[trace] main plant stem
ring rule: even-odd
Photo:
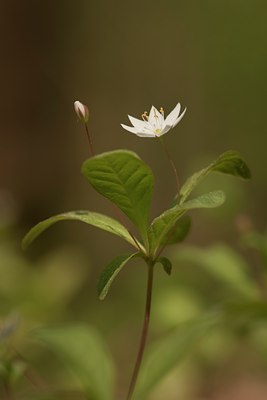
[[[134,391],[138,376],[143,357],[147,336],[149,325],[150,318],[151,302],[152,297],[153,277],[154,263],[149,262],[147,263],[148,269],[147,287],[146,292],[146,299],[145,312],[141,337],[140,340],[139,348],[134,368],[126,400],[131,400]]]

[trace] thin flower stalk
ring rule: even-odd
[[[84,125],[88,141],[89,145],[89,147],[90,155],[94,157],[95,153],[92,140],[87,123],[89,119],[89,111],[87,106],[79,101],[75,101],[74,104],[74,109],[78,118]]]
[[[165,143],[163,138],[161,137],[159,137],[160,142],[165,153],[169,162],[174,175],[175,180],[176,184],[177,196],[178,196],[180,188],[180,182],[177,170],[174,162]]]

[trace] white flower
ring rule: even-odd
[[[174,109],[170,113],[165,119],[164,114],[163,108],[160,108],[160,112],[152,105],[149,115],[146,111],[142,116],[142,120],[133,117],[128,114],[128,117],[133,126],[132,127],[122,124],[121,125],[124,129],[141,137],[159,137],[165,134],[171,129],[177,125],[184,115],[186,111],[186,107],[180,115],[181,106],[179,102]]]
[[[74,108],[76,113],[78,117],[82,122],[87,123],[89,119],[89,112],[88,107],[79,101],[75,101],[74,104]]]

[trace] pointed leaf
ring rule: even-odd
[[[117,205],[129,218],[140,231],[145,238],[148,222],[148,218],[153,188],[153,177],[151,169],[134,153],[126,150],[116,150],[118,151],[107,152],[89,159],[84,162],[82,169],[83,174],[94,188],[101,194]]]
[[[98,400],[110,400],[114,397],[112,396],[113,386],[113,364],[105,344],[97,331],[88,325],[82,325],[70,326],[51,329],[42,329],[36,332],[37,338],[44,342],[54,350],[65,362],[66,366],[70,368],[80,381],[88,398]]]
[[[225,199],[225,194],[221,191],[215,191],[203,195],[199,197],[182,204],[183,205],[178,205],[167,210],[158,217],[154,219],[149,229],[148,235],[150,246],[150,250],[153,255],[160,245],[164,243],[167,238],[170,231],[173,227],[177,220],[188,210],[198,208],[213,208],[222,205]]]
[[[190,231],[191,225],[191,219],[187,214],[179,219],[166,237],[163,241],[162,244],[166,245],[170,245],[179,243],[183,241],[187,236]]]
[[[77,220],[99,228],[119,236],[124,239],[135,247],[137,247],[136,243],[131,236],[126,228],[117,221],[107,216],[95,212],[83,211],[71,211],[54,216],[42,221],[36,225],[27,233],[22,242],[23,249],[27,248],[39,235],[49,227],[59,221],[70,220]],[[143,246],[140,244],[141,248]]]
[[[117,257],[109,264],[107,266],[103,271],[99,279],[98,286],[98,295],[101,300],[103,300],[106,296],[113,281],[118,274],[126,264],[129,261],[133,258],[138,256],[140,254],[138,253],[133,253],[135,254],[127,255],[122,255]]]
[[[197,172],[187,179],[180,191],[180,198],[181,196],[180,204],[184,202],[197,185],[199,184],[202,179],[212,172],[215,171],[240,177],[244,179],[249,179],[251,176],[250,170],[238,152],[234,151],[227,151],[219,156],[219,158],[212,163],[207,167]]]
[[[169,275],[171,275],[172,269],[172,265],[171,261],[167,258],[165,257],[161,257],[157,259],[157,262],[162,264],[164,271]]]
[[[218,319],[216,315],[206,316],[198,320],[186,323],[179,326],[179,328],[156,343],[148,350],[148,353],[145,357],[140,373],[140,377],[137,383],[136,390],[133,397],[134,400],[147,400],[149,394],[166,374],[182,362],[186,355],[190,353],[198,341],[214,327],[218,323]]]

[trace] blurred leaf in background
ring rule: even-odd
[[[55,351],[64,361],[66,368],[70,368],[77,377],[85,394],[87,399],[102,400],[109,400],[113,399],[114,381],[113,363],[104,342],[95,329],[87,325],[78,325],[73,326],[63,326],[59,328],[44,329],[36,332],[36,338],[44,342],[49,347]]]

